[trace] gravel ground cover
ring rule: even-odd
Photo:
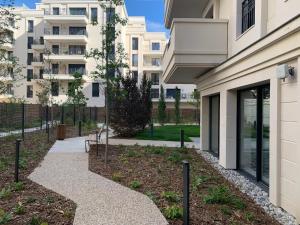
[[[91,171],[101,175],[132,189],[145,194],[158,206],[171,225],[177,225],[182,224],[182,159],[188,159],[191,165],[191,191],[190,204],[191,224],[196,225],[208,225],[212,224],[225,225],[248,225],[253,224],[262,225],[266,224],[279,225],[279,223],[271,217],[251,199],[236,188],[208,163],[193,149],[186,149],[159,147],[123,146],[109,146],[109,158],[108,167],[105,166],[103,152],[98,156],[96,154],[96,146],[92,146],[89,156],[89,167]],[[104,150],[104,145],[99,147]]]

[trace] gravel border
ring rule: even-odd
[[[265,212],[274,218],[279,222],[284,225],[297,225],[296,219],[288,213],[281,208],[275,206],[270,202],[268,197],[268,193],[263,190],[258,186],[242,175],[234,170],[230,170],[226,169],[219,164],[219,160],[213,155],[206,151],[196,151],[202,155],[204,159],[213,165],[226,179],[232,183],[238,188],[239,188],[241,192],[246,194],[252,199],[260,206],[264,209]]]

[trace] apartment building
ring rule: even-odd
[[[201,150],[206,150],[217,156],[221,165],[228,169],[237,169],[267,190],[272,203],[281,207],[296,217],[300,224],[300,177],[298,173],[300,169],[300,107],[299,103],[300,95],[299,73],[300,69],[300,1],[295,0],[165,0],[165,26],[171,30],[170,41],[163,56],[164,82],[169,83],[179,83],[196,84],[201,94]]]
[[[167,107],[170,108],[174,107],[174,100],[176,92],[176,87],[180,88],[181,102],[181,108],[194,108],[189,102],[192,101],[192,94],[196,86],[192,84],[167,84],[163,82],[162,77],[163,70],[162,65],[162,58],[167,42],[167,38],[165,32],[147,32],[145,17],[129,17],[126,29],[126,47],[129,60],[129,67],[132,74],[138,81],[140,83],[144,74],[146,75],[147,79],[152,80],[152,100],[154,104],[154,108],[156,109],[160,94],[160,85],[164,86]]]
[[[83,91],[87,98],[87,106],[104,107],[104,86],[101,79],[95,79],[90,73],[96,69],[96,61],[92,58],[85,58],[86,51],[97,48],[101,50],[102,42],[101,28],[106,22],[109,13],[118,13],[123,17],[127,17],[126,7],[117,7],[105,13],[98,0],[79,1],[59,0],[42,0],[41,3],[36,3],[36,9],[29,9],[25,7],[20,7],[16,8],[15,13],[20,18],[17,22],[17,28],[14,32],[15,43],[14,46],[14,55],[19,58],[19,63],[23,68],[22,72],[23,78],[15,82],[14,91],[14,96],[24,100],[29,103],[38,103],[39,100],[37,95],[42,88],[47,80],[51,83],[51,98],[53,103],[61,104],[67,101],[67,92],[69,83],[73,78],[72,74],[77,72],[83,75],[84,85]],[[117,42],[124,42],[124,34],[118,38]],[[124,29],[116,26],[116,30]]]

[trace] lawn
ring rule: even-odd
[[[200,135],[200,126],[196,125],[167,125],[163,126],[158,126],[154,127],[154,132],[152,137],[151,134],[149,127],[142,132],[138,133],[135,137],[136,139],[145,140],[152,140],[173,141],[180,141],[180,130],[183,129],[185,134],[184,138],[187,142],[191,141],[190,137],[199,137]]]
[[[167,148],[163,147],[119,146],[109,146],[109,154],[108,167],[105,166],[103,152],[97,156],[96,153],[96,146],[92,146],[89,156],[89,164],[90,170],[105,177],[146,195],[156,204],[168,221],[170,225],[179,225],[183,224],[182,217],[183,188],[182,175],[182,160],[185,159],[189,160],[191,166],[190,207],[190,225],[235,225],[279,225],[279,223],[269,216],[246,195],[242,193],[224,178],[193,149]],[[103,145],[98,149],[104,149]]]

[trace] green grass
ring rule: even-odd
[[[166,125],[164,126],[154,127],[154,130],[153,137],[151,137],[150,130],[149,128],[145,129],[144,131],[137,134],[135,138],[142,140],[152,140],[171,141],[180,141],[180,130],[183,129],[185,133],[185,141],[187,141],[188,142],[192,140],[188,137],[199,137],[200,135],[200,127],[197,125]]]

